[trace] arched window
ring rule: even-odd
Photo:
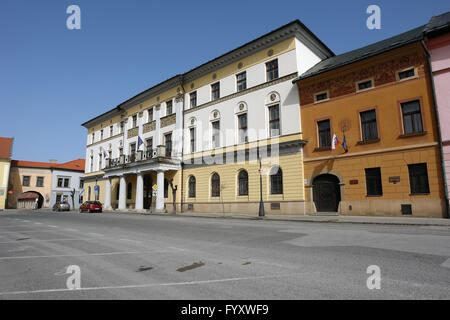
[[[283,182],[282,171],[280,167],[273,167],[271,170],[270,174],[271,190],[271,194],[283,194]]]
[[[189,178],[188,187],[188,192],[189,198],[195,198],[196,196],[196,180],[194,176],[192,176]]]
[[[165,177],[164,182],[164,198],[168,198],[168,193],[169,183],[167,179]]]
[[[91,188],[89,185],[88,190],[88,201],[92,200],[91,199]]]
[[[220,176],[216,173],[214,173],[211,178],[211,196],[214,197],[220,197]]]
[[[127,190],[127,199],[130,200],[132,199],[132,183],[130,183],[132,182],[128,183]]]
[[[239,172],[238,179],[238,189],[239,187],[238,194],[240,196],[248,196],[248,174],[246,170],[242,170]]]

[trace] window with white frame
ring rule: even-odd
[[[216,148],[220,147],[220,120],[216,120],[211,123],[212,129],[212,148]]]
[[[238,131],[239,143],[243,143],[248,142],[248,138],[247,121],[247,113],[243,113],[238,115]]]

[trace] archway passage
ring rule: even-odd
[[[44,197],[38,192],[33,191],[29,191],[22,194],[18,197],[17,202],[17,208],[28,209],[39,209],[43,207]],[[36,207],[36,199],[37,201],[37,208]]]
[[[313,182],[313,197],[316,208],[318,212],[337,212],[341,198],[339,180],[336,176],[329,174],[324,174],[316,177]]]

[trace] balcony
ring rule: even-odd
[[[137,165],[147,163],[153,161],[159,161],[167,159],[172,159],[170,149],[166,150],[166,146],[161,145],[149,151],[139,151],[135,153],[128,155],[123,155],[118,158],[112,159],[106,159],[106,165],[105,169],[112,169],[120,167],[123,167],[135,164]]]

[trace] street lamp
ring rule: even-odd
[[[260,196],[259,213],[259,217],[264,217],[265,213],[264,211],[264,207],[262,191],[262,168],[260,151],[258,150],[259,169],[260,181]]]

